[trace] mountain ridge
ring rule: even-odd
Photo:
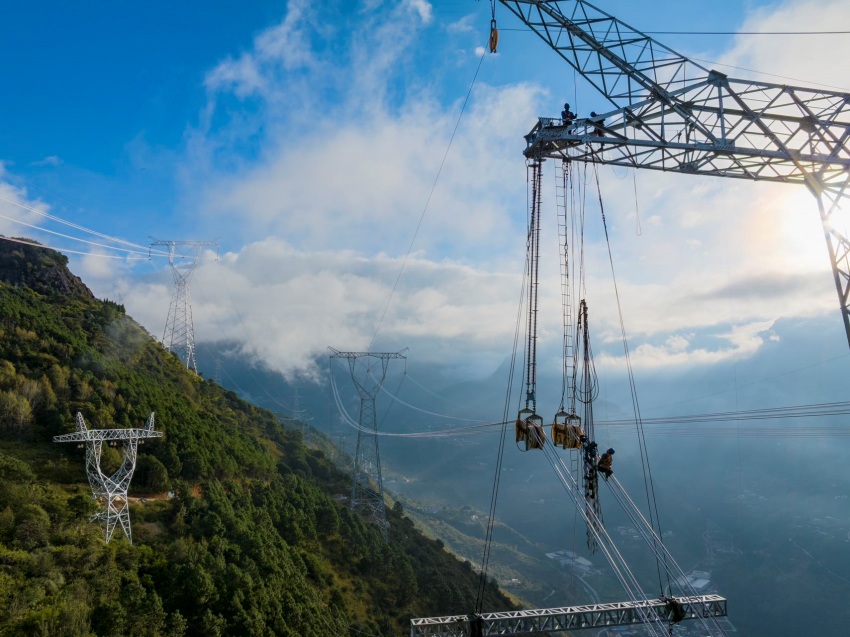
[[[479,578],[470,565],[447,554],[441,542],[422,537],[399,503],[388,505],[390,540],[333,496],[349,490],[351,481],[320,451],[305,448],[299,427],[283,427],[272,414],[242,401],[235,393],[191,373],[113,302],[98,300],[67,268],[67,259],[47,249],[0,242],[0,408],[0,636],[38,633],[75,636],[326,635],[350,634],[395,635],[409,631],[409,617],[467,613],[474,608]],[[164,439],[141,448],[130,496],[135,545],[118,535],[105,544],[102,529],[87,520],[94,510],[81,452],[72,445],[53,445],[52,436],[72,431],[77,410],[93,428],[138,426],[152,410]],[[489,609],[508,609],[514,605],[488,581],[484,605]],[[104,473],[119,461],[116,449],[104,446]],[[172,498],[142,500],[146,494],[172,492]]]

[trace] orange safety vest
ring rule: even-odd
[[[605,469],[610,469],[612,465],[612,461],[613,459],[612,455],[611,455],[606,452],[600,458],[598,466]]]

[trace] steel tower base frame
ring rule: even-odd
[[[127,493],[136,465],[138,443],[141,439],[162,437],[164,433],[154,431],[154,413],[152,412],[144,428],[90,430],[86,425],[82,415],[79,411],[76,416],[77,432],[53,437],[54,442],[77,442],[86,444],[86,470],[93,497],[103,508],[91,518],[91,522],[97,520],[104,524],[106,543],[110,542],[116,526],[120,526],[132,545],[132,536]],[[106,476],[100,468],[103,441],[124,441],[122,462],[118,470],[110,476]]]
[[[641,624],[648,620],[652,622],[665,622],[672,621],[673,608],[667,599],[647,600],[544,609],[484,613],[479,616],[482,636],[496,635],[505,636],[534,635],[560,631]],[[471,637],[475,634],[473,624],[474,617],[461,615],[440,617],[412,619],[410,637]],[[716,595],[674,598],[685,613],[684,619],[727,617],[727,599]]]
[[[348,360],[351,377],[360,397],[359,425],[353,472],[353,480],[350,507],[353,512],[362,512],[381,529],[383,536],[387,538],[389,525],[386,516],[377,430],[376,396],[386,376],[389,360],[399,359],[406,360],[402,352],[342,352],[330,347],[332,352],[331,359],[339,358]],[[356,361],[364,358],[369,360],[365,377],[360,379],[356,373]],[[373,369],[379,369],[379,374],[373,374]]]

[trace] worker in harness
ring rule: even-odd
[[[603,473],[606,481],[613,474],[612,468],[613,456],[615,452],[614,448],[609,448],[606,452],[601,455],[597,467],[600,472]]]
[[[562,122],[565,127],[571,125],[576,118],[576,114],[571,111],[569,103],[565,103],[561,115]]]

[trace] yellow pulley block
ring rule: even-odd
[[[495,19],[491,20],[491,30],[489,38],[489,47],[490,53],[496,53],[498,45],[499,35]]]
[[[541,449],[544,447],[546,438],[542,417],[536,414],[531,414],[525,421],[527,425],[527,433],[525,438],[526,450],[535,449]]]
[[[516,442],[525,441],[528,434],[528,426],[527,419],[535,414],[531,409],[526,408],[521,410],[518,415],[515,425]]]
[[[581,419],[575,413],[569,414],[562,410],[555,415],[552,427],[552,440],[554,445],[559,446],[565,449],[581,449],[581,438],[584,434],[581,428]]]

